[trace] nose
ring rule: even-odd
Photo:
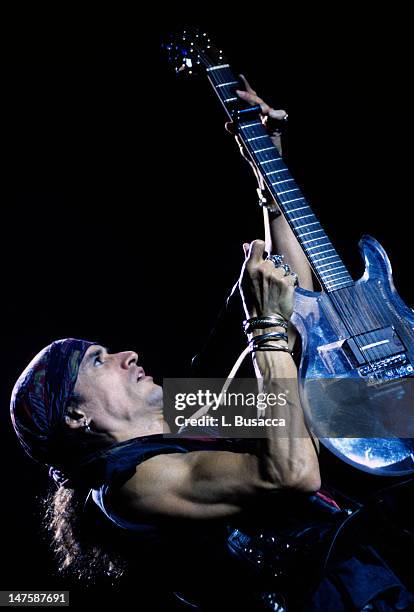
[[[123,368],[128,369],[133,365],[136,365],[139,357],[137,353],[133,351],[125,351],[118,354],[120,359],[121,365]]]

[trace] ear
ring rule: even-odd
[[[71,429],[80,429],[86,427],[89,423],[85,413],[80,407],[69,406],[66,411],[65,420],[66,425]]]

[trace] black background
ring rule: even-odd
[[[53,576],[53,563],[39,530],[39,498],[47,489],[47,474],[24,457],[15,440],[8,417],[9,396],[15,380],[32,356],[52,340],[70,336],[96,340],[115,350],[134,349],[141,353],[143,366],[157,378],[186,375],[193,354],[200,348],[241,266],[243,242],[262,236],[262,218],[256,202],[254,179],[231,137],[224,131],[224,113],[204,78],[178,81],[160,52],[160,39],[181,24],[177,17],[145,18],[120,13],[116,15],[26,14],[3,24],[7,34],[2,61],[3,100],[2,261],[3,314],[1,412],[1,472],[2,588],[27,589],[63,588],[62,582]],[[351,7],[303,13],[298,4],[271,12],[250,10],[229,17],[187,18],[181,22],[203,24],[237,70],[243,72],[266,101],[289,112],[289,131],[284,145],[287,162],[355,278],[363,273],[356,243],[365,232],[379,239],[391,257],[397,287],[402,297],[412,305],[411,268],[411,207],[412,141],[411,58],[404,14],[362,13]],[[230,358],[215,357],[228,368],[237,349],[231,332],[222,345],[231,344]]]

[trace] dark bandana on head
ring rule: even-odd
[[[64,422],[65,411],[74,389],[81,362],[88,348],[99,343],[82,340],[68,338],[61,340],[57,340],[45,348],[34,358],[21,375],[14,386],[11,401],[11,417],[15,431],[24,449],[34,460],[47,464],[55,459],[51,455],[54,442],[57,434]]]

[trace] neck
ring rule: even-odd
[[[169,433],[170,429],[167,423],[164,419],[162,413],[157,413],[148,415],[146,415],[131,422],[124,423],[121,427],[108,433],[118,442],[121,442],[138,437],[158,434]]]

